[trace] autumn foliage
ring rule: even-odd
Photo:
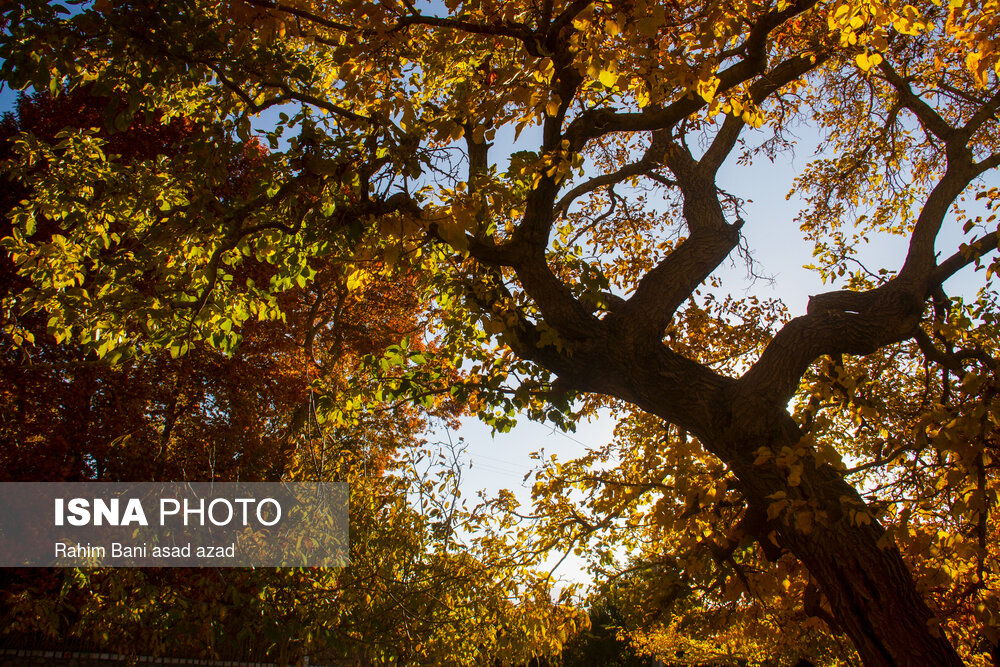
[[[317,474],[318,449],[375,431],[386,452],[400,452],[391,432],[417,440],[425,416],[469,412],[503,432],[521,415],[566,428],[597,414],[618,420],[613,442],[538,468],[530,514],[505,494],[469,511],[441,499],[458,475],[421,479],[415,507],[401,501],[392,515],[421,528],[364,544],[399,557],[380,582],[406,582],[410,632],[398,634],[365,659],[432,664],[553,654],[580,625],[573,609],[548,602],[547,579],[520,566],[557,550],[586,556],[598,583],[592,609],[612,609],[633,650],[683,664],[1000,665],[997,530],[997,217],[996,169],[1000,166],[1000,26],[996,1],[780,0],[717,2],[546,0],[351,1],[97,2],[71,14],[40,0],[4,8],[3,78],[13,87],[105,96],[101,125],[16,135],[7,145],[7,175],[20,188],[5,220],[5,353],[19,381],[2,395],[27,416],[18,467],[36,465],[25,452],[52,449],[48,474],[133,469],[121,447],[93,441],[94,458],[75,460],[69,436],[83,416],[134,431],[147,460],[158,435],[179,446],[134,468],[172,475],[217,453],[220,472],[261,464],[274,476]],[[782,248],[793,234],[814,247],[802,260],[825,284],[802,309],[749,293],[721,270],[735,259],[757,271],[750,239]],[[750,208],[742,174],[785,159],[806,143],[817,146],[787,185],[799,214],[788,221]],[[185,149],[132,152],[109,132],[137,124],[141,136],[173,132]],[[368,587],[354,578],[360,608],[381,609],[397,590]],[[125,397],[113,387],[154,377],[177,379],[176,394],[158,385]],[[26,405],[22,397],[47,386],[76,408]],[[58,102],[38,100],[39,127],[59,126]],[[68,355],[73,374],[38,368]],[[455,594],[430,593],[438,576],[456,585]],[[63,419],[61,440],[46,440],[51,419]],[[455,525],[477,535],[459,548]],[[236,460],[243,442],[263,455]],[[376,467],[392,479],[390,455]]]
[[[419,436],[429,417],[449,422],[459,411],[450,401],[418,410],[404,401],[369,413],[345,408],[336,424],[318,416],[318,404],[349,400],[370,382],[363,361],[413,338],[408,351],[428,350],[412,275],[381,276],[351,291],[335,265],[314,260],[310,286],[283,291],[275,297],[281,319],[252,320],[241,327],[239,346],[229,354],[200,341],[178,356],[161,349],[138,350],[113,365],[84,346],[56,340],[43,313],[13,309],[0,350],[0,480],[5,481],[130,481],[349,480],[352,487],[351,570],[5,570],[0,608],[8,641],[63,642],[127,654],[296,661],[306,654],[334,659],[439,661],[474,644],[483,655],[499,652],[524,656],[556,650],[545,643],[577,621],[570,611],[553,613],[543,583],[511,569],[499,581],[488,564],[439,542],[430,519],[408,505],[410,463],[423,443]],[[184,150],[199,128],[187,121],[135,121],[125,129],[108,129],[99,111],[109,101],[96,95],[78,93],[20,98],[16,115],[5,118],[5,142],[22,130],[52,142],[64,128],[95,128],[107,151],[122,149],[117,158],[129,163]],[[235,198],[257,179],[265,150],[252,141],[236,150],[218,197]],[[237,279],[265,282],[276,273],[264,263],[249,261],[237,268]],[[515,613],[526,629],[535,624],[537,634],[481,632]],[[8,299],[27,286],[7,255],[2,280]],[[52,241],[64,227],[43,217],[34,236]],[[531,588],[519,606],[506,599],[523,575]],[[11,182],[7,209],[28,192]],[[474,623],[455,614],[456,607],[478,613]],[[438,594],[454,601],[431,609]]]

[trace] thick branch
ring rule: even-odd
[[[935,257],[935,241],[950,207],[958,196],[981,172],[971,160],[971,152],[963,145],[964,150],[949,150],[947,168],[944,175],[931,191],[917,219],[912,233],[906,258],[895,281],[906,281],[922,287],[929,279],[936,266]]]
[[[971,137],[972,134],[977,131],[988,121],[996,117],[998,110],[1000,110],[1000,91],[998,91],[978,109],[962,127],[962,131]]]
[[[570,140],[570,150],[579,151],[590,140],[614,132],[652,131],[672,127],[685,118],[706,106],[707,102],[696,96],[685,96],[664,107],[648,108],[639,113],[617,113],[604,109],[585,112],[575,119],[565,133],[565,138]],[[802,0],[791,3],[784,11],[774,11],[765,15],[752,26],[741,50],[745,55],[743,59],[718,73],[719,84],[716,95],[721,95],[732,88],[764,72],[767,64],[766,51],[767,37],[770,32],[787,20],[812,8],[818,0]]]
[[[844,300],[849,302],[850,310],[832,309],[823,310],[810,303],[810,313],[792,320],[779,331],[758,360],[739,380],[741,395],[772,405],[784,405],[793,395],[802,376],[813,361],[821,356],[842,354],[865,355],[885,346],[911,337],[921,317],[925,295],[908,290],[897,278],[883,286],[866,293],[844,292]],[[837,299],[829,298],[826,303],[836,303]]]
[[[867,292],[841,291],[811,297],[807,314],[788,323],[775,337],[758,360],[739,381],[744,394],[783,405],[791,398],[803,373],[816,358],[825,354],[868,354],[884,346],[913,337],[919,322],[926,299],[950,276],[976,259],[980,252],[997,247],[998,233],[993,232],[974,242],[974,249],[964,249],[937,265],[934,254],[935,239],[949,208],[956,198],[991,162],[987,160],[975,165],[970,161],[950,160],[945,174],[929,195],[915,226],[906,260],[898,275],[886,284]]]
[[[567,193],[555,208],[557,213],[564,213],[575,197],[605,185],[613,184],[632,176],[647,173],[658,162],[664,160],[677,177],[676,181],[684,196],[684,217],[692,235],[641,280],[633,296],[620,309],[618,317],[611,320],[616,328],[630,336],[659,337],[677,309],[739,243],[739,225],[729,225],[726,221],[714,182],[715,174],[736,143],[744,122],[739,118],[728,117],[706,153],[698,162],[681,146],[667,144],[667,151],[655,137],[667,138],[667,131],[654,132],[654,141],[641,160],[614,173],[592,179]],[[821,61],[795,56],[781,63],[751,87],[751,96],[756,101],[761,100],[802,75]],[[748,53],[755,53],[764,47],[755,43],[758,37],[752,34],[748,41]],[[763,30],[767,23],[763,20],[755,29]],[[767,31],[760,33],[759,40],[766,38]]]
[[[828,59],[829,53],[822,53],[814,57],[798,56],[783,61],[762,76],[750,86],[749,96],[753,103],[758,104],[783,87],[796,80]],[[745,124],[739,117],[728,115],[709,148],[700,160],[701,167],[713,173],[717,172],[734,147]]]
[[[475,139],[474,127],[470,122],[463,125],[468,161],[468,179],[470,192],[475,192],[479,185],[478,181],[487,173],[489,165],[489,149],[491,145],[484,138],[477,143]]]
[[[639,163],[576,188],[555,204],[558,185],[552,177],[543,177],[527,197],[525,216],[506,245],[498,247],[483,242],[472,247],[473,255],[489,263],[505,262],[515,269],[528,295],[535,301],[547,321],[568,338],[594,336],[598,322],[551,271],[545,262],[545,250],[555,215],[566,210],[576,196],[647,170],[655,158],[653,147]],[[645,335],[659,337],[674,311],[738,244],[738,228],[726,224],[713,180],[684,166],[688,180],[685,190],[685,212],[693,235],[642,280],[626,311],[635,316],[629,330],[639,321]],[[682,98],[664,109],[647,110],[637,114],[620,114],[607,110],[584,112],[562,133],[565,112],[581,79],[576,69],[563,62],[557,44],[548,45],[555,48],[556,72],[555,90],[561,101],[557,115],[547,118],[543,129],[544,148],[552,149],[567,138],[571,152],[580,150],[588,140],[613,131],[643,131],[669,127],[706,104],[701,98]],[[761,73],[766,66],[767,37],[770,31],[790,18],[811,8],[816,0],[801,0],[782,11],[770,12],[753,25],[743,46],[744,59],[720,73],[720,93]],[[809,59],[793,58],[777,67],[771,76],[757,84],[758,93],[763,97],[814,66]],[[446,20],[420,18],[421,23],[484,32],[483,27]],[[731,140],[732,122],[712,155],[717,160],[723,143]],[[509,35],[526,40],[520,26]],[[569,8],[564,17],[587,6],[580,0],[578,9]],[[558,18],[550,30],[550,36],[557,28]]]
[[[931,275],[931,282],[935,285],[940,285],[953,275],[963,268],[977,261],[980,257],[988,252],[997,250],[1000,239],[998,232],[994,231],[974,241],[949,257],[938,265]]]
[[[558,36],[559,32],[570,24],[574,18],[575,18],[591,4],[593,0],[573,0],[567,7],[553,22],[548,31],[548,35]]]
[[[634,341],[641,339],[660,339],[676,310],[690,296],[694,289],[710,275],[739,242],[739,226],[727,224],[718,195],[713,172],[707,174],[684,147],[673,143],[666,156],[667,164],[674,173],[684,199],[683,214],[691,235],[642,278],[632,296],[609,320],[620,334]]]
[[[597,336],[599,320],[577,299],[563,282],[553,274],[545,259],[544,249],[536,248],[518,262],[514,267],[524,289],[537,305],[542,314],[544,321],[554,327],[560,335],[568,339],[582,339]]]

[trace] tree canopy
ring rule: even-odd
[[[0,481],[345,481],[351,486],[350,569],[160,569],[4,570],[0,575],[0,624],[4,643],[43,640],[133,655],[236,658],[294,663],[304,656],[379,663],[480,664],[501,657],[515,661],[557,653],[564,639],[587,621],[582,613],[553,601],[550,582],[499,542],[479,541],[441,529],[443,525],[480,522],[484,534],[500,529],[492,516],[470,517],[455,497],[461,471],[422,440],[428,420],[451,422],[459,407],[449,400],[427,406],[388,400],[376,411],[351,410],[347,403],[373,381],[362,360],[398,347],[408,335],[418,339],[410,348],[424,349],[412,276],[379,277],[354,290],[334,267],[318,267],[309,285],[282,291],[278,299],[283,319],[245,322],[239,346],[226,352],[196,340],[184,356],[161,349],[138,351],[115,363],[72,339],[58,342],[43,313],[15,310],[0,341]],[[5,140],[24,130],[47,142],[65,128],[98,128],[98,133],[125,163],[181,152],[201,130],[189,121],[136,120],[113,135],[102,127],[101,112],[107,101],[83,87],[67,95],[22,97],[2,128]],[[224,191],[239,192],[262,175],[254,171],[267,152],[253,140],[234,153]],[[5,298],[20,292],[26,285],[6,255],[0,273]],[[317,423],[316,396],[340,396],[340,418]],[[274,273],[264,264],[248,260],[237,269],[244,278],[262,280]],[[8,181],[4,204],[9,211],[27,192]],[[53,238],[60,229],[47,220],[35,235]]]
[[[87,86],[106,99],[104,127],[126,129],[136,117],[189,122],[202,129],[179,151],[133,161],[96,130],[72,127],[49,139],[27,133],[14,139],[7,171],[24,186],[3,244],[24,285],[5,296],[6,334],[25,350],[38,343],[13,315],[38,313],[52,335],[118,364],[159,349],[178,359],[202,346],[237,355],[252,322],[285,318],[282,295],[334,275],[356,294],[378,281],[411,275],[428,347],[418,334],[365,357],[366,379],[351,392],[316,390],[316,419],[342,425],[402,398],[430,407],[452,400],[504,431],[518,412],[562,425],[606,407],[620,415],[617,438],[608,448],[544,471],[535,489],[544,545],[586,550],[647,616],[634,621],[634,642],[669,659],[759,661],[795,645],[819,660],[850,662],[848,641],[866,666],[1000,663],[997,543],[997,392],[995,168],[1000,164],[1000,53],[996,2],[867,0],[656,1],[456,0],[424,5],[405,0],[261,0],[140,2],[101,0],[72,8],[30,0],[6,9],[2,75],[12,87],[57,91]],[[804,314],[728,292],[718,268],[741,250],[748,227],[775,227],[770,243],[781,244],[788,227],[748,215],[740,191],[719,188],[720,169],[751,169],[792,149],[803,127],[821,148],[790,187],[803,203],[796,225],[815,246],[809,261],[832,288],[811,298]],[[255,136],[268,145],[243,188],[227,188],[231,166]],[[949,297],[947,280],[979,269],[981,291]],[[890,235],[904,241],[899,256],[869,258],[868,243]]]

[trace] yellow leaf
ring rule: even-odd
[[[713,101],[716,92],[720,83],[720,78],[713,76],[706,80],[700,80],[697,85],[697,92],[701,98],[710,103]]]
[[[614,73],[607,70],[601,70],[599,77],[601,84],[608,88],[612,87],[616,84],[618,79],[618,75]]]
[[[789,486],[798,486],[801,482],[801,476],[803,472],[803,466],[800,464],[795,464],[789,467],[788,482]]]
[[[350,291],[359,290],[369,283],[371,277],[368,272],[360,269],[356,269],[347,276],[346,287]]]
[[[484,331],[489,334],[494,334],[502,332],[505,328],[505,324],[502,320],[491,318],[483,322]]]
[[[807,511],[799,511],[794,516],[794,521],[796,530],[805,535],[811,534],[812,530],[813,519],[811,513]]]
[[[778,517],[785,509],[788,505],[788,500],[781,500],[769,504],[767,508],[767,520],[771,521]]]
[[[868,71],[882,62],[882,56],[877,53],[868,54],[868,53],[857,54],[855,60],[859,67],[864,71]]]

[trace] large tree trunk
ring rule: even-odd
[[[706,449],[726,463],[738,479],[751,514],[763,518],[753,534],[767,553],[775,550],[775,543],[801,560],[829,602],[834,620],[853,642],[866,667],[961,667],[963,661],[933,620],[935,616],[920,595],[896,545],[882,539],[886,531],[869,512],[860,494],[829,464],[817,466],[812,448],[803,449],[801,476],[790,476],[790,468],[779,466],[775,459],[757,460],[761,446],[778,453],[785,447],[796,449],[802,434],[786,408],[787,399],[778,405],[758,388],[738,384],[658,347],[632,359],[628,350],[612,350],[606,357],[578,358],[579,367],[572,379],[579,390],[600,392],[626,400],[697,435]],[[795,504],[810,508],[815,515],[811,527],[794,522]],[[781,498],[787,499],[790,511],[766,520],[770,504]]]
[[[891,543],[878,543],[885,530],[876,522],[859,525],[855,522],[865,514],[852,515],[846,511],[837,516],[835,509],[843,498],[860,503],[857,493],[839,478],[832,479],[821,470],[813,470],[812,479],[801,484],[820,482],[822,490],[815,496],[831,516],[829,522],[815,524],[807,535],[780,520],[776,521],[778,543],[793,553],[807,568],[828,600],[836,621],[852,640],[867,667],[912,666],[957,666],[963,664],[955,650],[932,621],[933,614],[916,590],[915,584],[897,548]],[[746,485],[749,474],[740,476]],[[788,487],[788,493],[793,494],[797,487]]]
[[[789,483],[788,471],[769,461],[755,465],[745,455],[729,463],[740,480],[750,506],[766,517],[767,507],[774,501],[773,494],[781,491],[792,501],[804,501],[821,513],[809,528],[796,527],[792,512],[774,517],[757,537],[762,542],[773,537],[804,564],[828,600],[836,621],[851,639],[866,667],[959,667],[964,663],[933,620],[933,613],[918,593],[913,579],[896,546],[883,538],[885,530],[868,512],[861,496],[829,465],[816,466],[812,458],[803,461],[801,480],[796,484]],[[783,446],[793,446],[799,437],[796,426],[786,412],[768,422],[772,425],[767,444],[775,452]],[[724,449],[748,454],[745,441]]]

